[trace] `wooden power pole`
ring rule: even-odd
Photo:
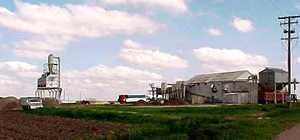
[[[290,104],[291,92],[291,75],[292,71],[291,60],[291,46],[292,40],[298,39],[298,37],[292,35],[296,33],[296,31],[292,29],[291,30],[291,26],[298,23],[297,19],[300,18],[300,16],[283,16],[285,17],[280,17],[277,19],[281,20],[280,26],[284,25],[286,27],[287,25],[287,29],[285,28],[283,32],[285,34],[287,34],[287,37],[283,38],[280,39],[288,42],[288,93],[289,101],[288,101]]]

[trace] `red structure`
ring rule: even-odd
[[[259,103],[267,104],[272,103],[283,103],[287,102],[288,98],[288,92],[286,91],[281,91],[277,90],[276,93],[276,95],[274,91],[269,91],[262,89],[262,88],[261,86],[258,92],[258,97]]]
[[[265,69],[259,73],[259,84],[258,97],[259,103],[267,104],[270,103],[282,103],[287,102],[288,98],[288,93],[285,87],[287,86],[288,77],[288,73],[285,71],[281,69],[273,68],[267,68]]]

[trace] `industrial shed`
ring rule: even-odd
[[[216,73],[210,74],[206,74],[198,75],[185,82],[186,89],[185,90],[185,100],[193,104],[212,103],[229,103],[238,104],[253,103],[257,103],[257,77],[248,71],[236,71],[234,72]]]
[[[281,89],[287,85],[288,81],[288,72],[281,69],[275,68],[270,68],[268,67],[263,70],[264,71],[259,72],[259,84],[265,88],[266,90],[273,91],[275,90],[275,86],[276,88],[277,89]]]
[[[265,68],[264,70],[259,73],[259,94],[258,92],[259,99],[259,103],[275,103],[279,102],[283,103],[287,101],[288,97],[288,92],[286,88],[286,87],[288,83],[288,72],[281,69],[275,68]]]

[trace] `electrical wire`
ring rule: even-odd
[[[278,6],[277,5],[274,1],[274,0],[266,0],[269,2],[270,1],[271,5],[278,10],[281,15],[282,15],[287,12],[284,11]]]
[[[297,40],[299,39],[295,39],[295,43],[294,44],[291,48],[293,51],[297,46],[299,41]],[[299,37],[299,35],[300,34],[296,33],[296,37]]]
[[[299,40],[297,39],[296,38],[294,47],[292,47],[292,49],[296,48],[298,44]],[[298,26],[294,26],[294,29],[292,29],[296,31]],[[299,37],[299,33],[297,31],[296,33],[296,37]],[[298,25],[298,20],[296,20],[296,25]]]

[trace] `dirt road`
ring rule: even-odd
[[[300,124],[299,124],[295,125],[295,126],[291,128],[286,130],[275,137],[274,140],[299,140],[300,138]]]
[[[127,127],[119,124],[108,123],[93,121],[85,121],[76,119],[62,118],[58,117],[38,116],[34,116],[26,114],[19,112],[0,112],[0,139],[11,140],[62,140],[77,139],[81,139],[87,136],[98,136],[107,133],[112,131],[110,130],[119,130],[122,132],[127,132]]]

